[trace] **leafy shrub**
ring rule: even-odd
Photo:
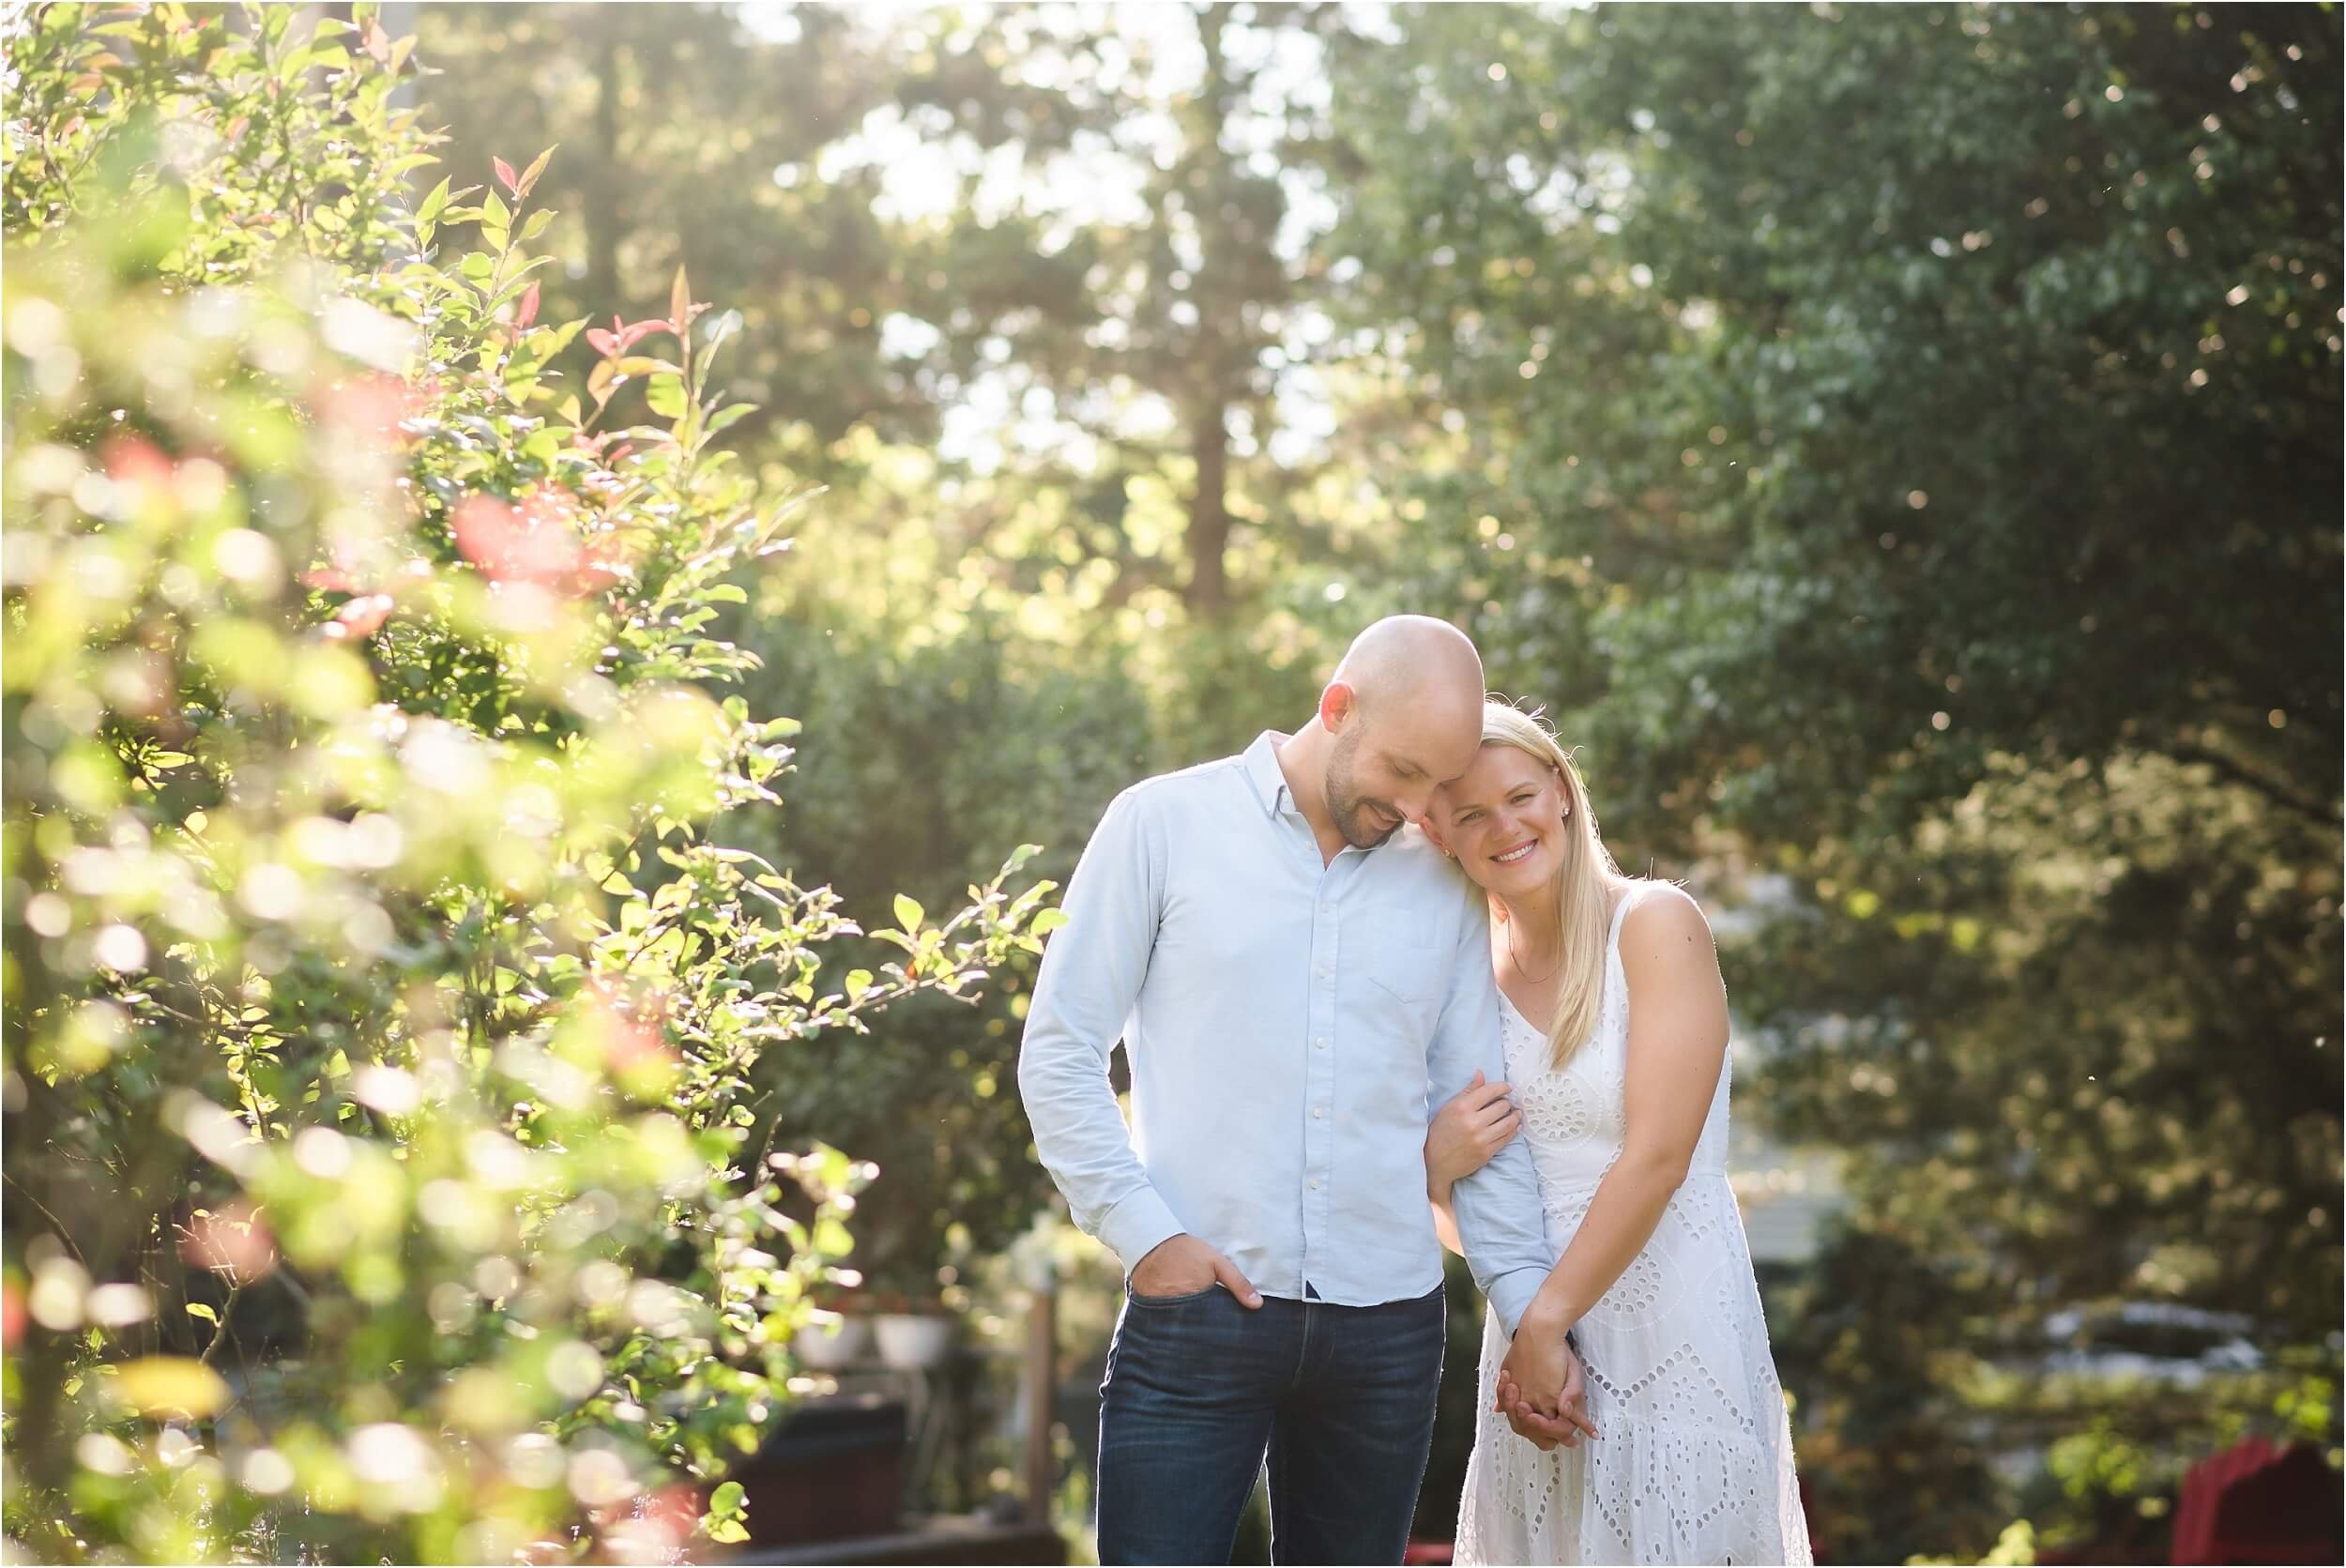
[[[1046,885],[1005,891],[1026,851],[941,922],[905,904],[892,961],[819,983],[856,928],[835,898],[700,831],[721,811],[777,807],[797,725],[707,693],[755,664],[713,631],[741,563],[781,546],[790,512],[712,442],[741,411],[710,390],[710,362],[739,318],[703,315],[679,272],[666,315],[586,334],[601,359],[576,392],[547,367],[586,324],[538,324],[526,197],[546,160],[404,206],[403,176],[431,160],[430,141],[389,95],[413,64],[366,5],[297,39],[291,10],[56,6],[17,16],[8,161],[6,693],[7,1534],[45,1559],[495,1560],[526,1551],[661,1552],[693,1530],[739,1539],[739,1489],[705,1489],[775,1421],[794,1392],[785,1347],[813,1287],[838,1273],[861,1167],[833,1149],[780,1149],[743,1101],[761,1053],[861,1028],[863,1014],[916,992],[965,995],[1032,934]],[[655,422],[609,429],[618,391],[633,386]]]

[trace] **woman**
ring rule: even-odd
[[[1744,1230],[1725,1166],[1729,1098],[1727,1001],[1707,924],[1695,902],[1675,886],[1622,875],[1601,843],[1580,778],[1556,738],[1534,718],[1496,701],[1485,708],[1483,748],[1474,766],[1437,798],[1426,827],[1491,900],[1493,965],[1501,989],[1508,1085],[1476,1085],[1446,1105],[1428,1134],[1429,1189],[1440,1232],[1455,1246],[1449,1185],[1490,1157],[1520,1125],[1530,1141],[1552,1238],[1564,1249],[1511,1346],[1486,1315],[1477,1439],[1462,1499],[1455,1560],[1461,1563],[1809,1563],[1812,1560],[1796,1486],[1789,1426]],[[1584,1362],[1591,1439],[1576,1443],[1529,1411],[1552,1408],[1563,1382],[1566,1331]]]

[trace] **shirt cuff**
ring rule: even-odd
[[[1143,1184],[1117,1203],[1103,1219],[1096,1233],[1103,1243],[1119,1256],[1127,1278],[1142,1259],[1165,1241],[1186,1230],[1152,1186]]]
[[[1522,1317],[1546,1278],[1547,1271],[1526,1266],[1493,1277],[1486,1286],[1485,1294],[1490,1310],[1497,1314],[1505,1334],[1512,1340]]]

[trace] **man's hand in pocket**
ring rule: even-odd
[[[1171,1237],[1148,1253],[1133,1270],[1129,1286],[1135,1296],[1164,1298],[1192,1295],[1220,1283],[1242,1304],[1251,1309],[1260,1308],[1262,1298],[1240,1270],[1225,1255],[1195,1236],[1184,1233]]]

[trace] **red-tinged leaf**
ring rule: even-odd
[[[232,1283],[249,1283],[265,1277],[277,1267],[278,1258],[273,1236],[259,1209],[240,1198],[220,1211],[199,1210],[189,1224],[180,1226],[179,1255],[189,1263],[219,1273]]]
[[[356,585],[349,572],[338,567],[326,567],[304,571],[298,575],[298,580],[303,586],[321,591],[348,593],[355,592]]]
[[[602,328],[587,328],[585,335],[588,343],[597,352],[607,359],[615,358],[620,349],[617,341],[613,333]]]
[[[690,322],[691,306],[689,283],[685,267],[679,264],[672,286],[668,325],[670,329],[680,335],[684,333]]]
[[[388,594],[375,593],[352,599],[339,609],[333,621],[323,632],[328,638],[342,640],[358,640],[371,636],[387,621],[394,607],[394,600]]]
[[[366,53],[379,64],[388,65],[391,52],[391,39],[377,19],[370,16],[364,30],[362,42]]]
[[[517,328],[526,328],[534,322],[540,306],[541,291],[539,282],[532,282],[519,302],[516,312],[515,323]]]
[[[546,586],[565,580],[576,570],[581,552],[579,540],[566,521],[533,505],[524,513],[494,496],[475,494],[458,506],[449,523],[461,553],[485,574],[498,582],[522,581]]]
[[[176,472],[172,461],[154,443],[138,434],[119,432],[108,437],[101,450],[101,462],[109,479],[120,485],[151,489],[168,494],[175,485]]]
[[[509,192],[517,190],[518,181],[512,167],[502,159],[493,157],[493,163],[496,177],[505,187]]]

